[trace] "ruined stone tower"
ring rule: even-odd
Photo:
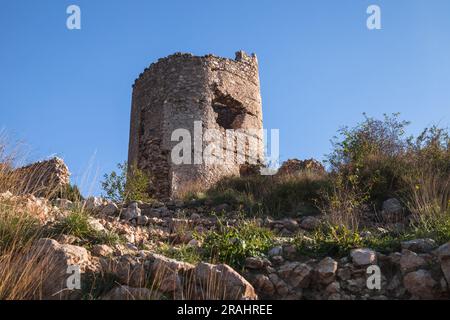
[[[248,163],[263,162],[264,154],[262,124],[262,111],[257,58],[241,51],[236,53],[235,60],[208,55],[202,57],[179,53],[160,59],[144,71],[135,82],[133,86],[130,135],[128,162],[130,167],[138,168],[149,175],[152,181],[152,194],[161,199],[167,199],[194,183],[199,183],[204,186],[209,186],[224,176],[239,174],[243,156]],[[188,153],[178,152],[184,157],[192,159],[191,163],[174,163],[172,154],[174,149],[182,140],[177,134],[173,135],[176,129],[183,129],[190,134],[191,144]],[[246,132],[245,140],[227,134],[234,131]],[[231,155],[223,151],[230,141],[234,143]],[[205,154],[212,154],[216,161],[206,161],[201,157]],[[198,132],[204,133],[209,130],[209,139],[206,133],[198,139]],[[219,143],[217,138],[223,139],[224,143]]]

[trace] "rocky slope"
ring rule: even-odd
[[[418,239],[402,242],[401,251],[386,253],[375,252],[369,248],[354,248],[348,256],[338,258],[334,256],[311,258],[302,255],[291,241],[294,234],[302,234],[307,238],[309,232],[319,226],[320,220],[316,217],[277,220],[261,219],[258,222],[278,235],[277,244],[263,256],[247,256],[243,267],[236,270],[225,264],[195,263],[174,260],[159,254],[163,245],[192,247],[201,250],[202,244],[194,234],[218,228],[218,217],[210,214],[212,210],[223,212],[229,225],[241,223],[237,212],[225,205],[213,207],[178,201],[146,203],[135,202],[121,205],[99,198],[90,198],[80,204],[60,199],[53,202],[31,196],[16,197],[9,193],[2,193],[0,201],[11,201],[22,204],[16,208],[33,211],[46,231],[80,208],[89,213],[89,224],[92,229],[104,233],[115,232],[124,240],[111,244],[86,242],[70,234],[58,234],[36,240],[30,253],[39,264],[46,266],[48,272],[38,298],[53,299],[78,299],[83,298],[106,299],[317,299],[349,300],[360,299],[448,299],[450,278],[450,243],[439,246],[431,239]],[[82,290],[67,290],[68,269],[75,266],[81,271]],[[376,288],[377,279],[373,277],[374,269],[369,266],[378,266],[380,273],[380,287]]]

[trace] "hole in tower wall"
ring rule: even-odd
[[[217,115],[216,120],[219,126],[225,129],[238,129],[235,123],[236,118],[240,115],[245,114],[245,109],[242,104],[242,103],[233,98],[229,95],[225,95],[217,89],[214,92],[214,97],[212,103],[212,107],[214,111]]]

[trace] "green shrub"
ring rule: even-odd
[[[339,137],[333,138],[333,152],[326,157],[339,182],[337,185],[345,190],[350,190],[356,193],[367,195],[367,200],[379,204],[388,197],[394,196],[401,187],[401,178],[404,167],[400,158],[404,155],[407,148],[407,139],[405,131],[410,122],[399,120],[399,114],[384,115],[384,119],[380,120],[368,117],[364,114],[365,120],[361,123],[352,128],[344,127],[338,131]]]
[[[387,253],[400,250],[400,244],[402,240],[412,239],[411,235],[402,235],[378,234],[375,232],[371,235],[363,237],[358,233],[344,226],[334,226],[326,224],[313,233],[309,239],[300,234],[295,238],[294,242],[299,253],[306,256],[317,257],[331,256],[340,258],[348,255],[352,249],[361,248],[369,248],[383,253]]]
[[[254,221],[244,221],[244,220],[233,226],[228,226],[220,222],[219,227],[217,231],[209,231],[202,236],[204,257],[208,260],[226,263],[234,267],[242,268],[245,258],[255,256],[263,256],[274,245],[274,236],[270,230],[261,227]]]
[[[365,121],[352,128],[345,127],[339,131],[339,138],[333,139],[333,152],[327,156],[332,172],[330,176],[333,186],[333,191],[328,196],[327,207],[324,211],[330,211],[333,221],[343,221],[350,228],[357,229],[359,214],[368,208],[380,209],[382,202],[388,198],[395,197],[402,199],[412,213],[423,216],[448,213],[450,194],[450,141],[448,130],[435,127],[427,128],[418,137],[406,136],[405,131],[409,122],[399,120],[398,113],[391,116],[384,115],[384,119],[379,120],[365,116]],[[349,219],[353,221],[352,227],[348,223]]]
[[[412,230],[410,233],[409,238],[430,238],[434,240],[439,244],[443,244],[450,241],[450,214],[446,215],[436,216],[421,219],[412,225]]]
[[[363,242],[359,234],[348,229],[344,226],[340,227],[330,226],[323,226],[323,227],[314,232],[311,238],[306,238],[300,235],[294,241],[300,254],[308,256],[346,256],[350,250],[357,247],[361,247]]]
[[[130,171],[126,162],[125,162],[117,165],[119,172],[113,171],[109,174],[104,174],[104,179],[101,183],[104,191],[104,197],[113,201],[119,202],[138,201],[150,202],[153,198],[149,195],[150,179],[144,172],[136,168],[131,168]]]

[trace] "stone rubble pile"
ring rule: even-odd
[[[37,162],[17,169],[13,170],[12,174],[17,181],[17,185],[15,187],[17,191],[24,194],[29,193],[39,197],[50,197],[69,184],[70,173],[68,168],[62,159],[56,157],[49,160]]]

